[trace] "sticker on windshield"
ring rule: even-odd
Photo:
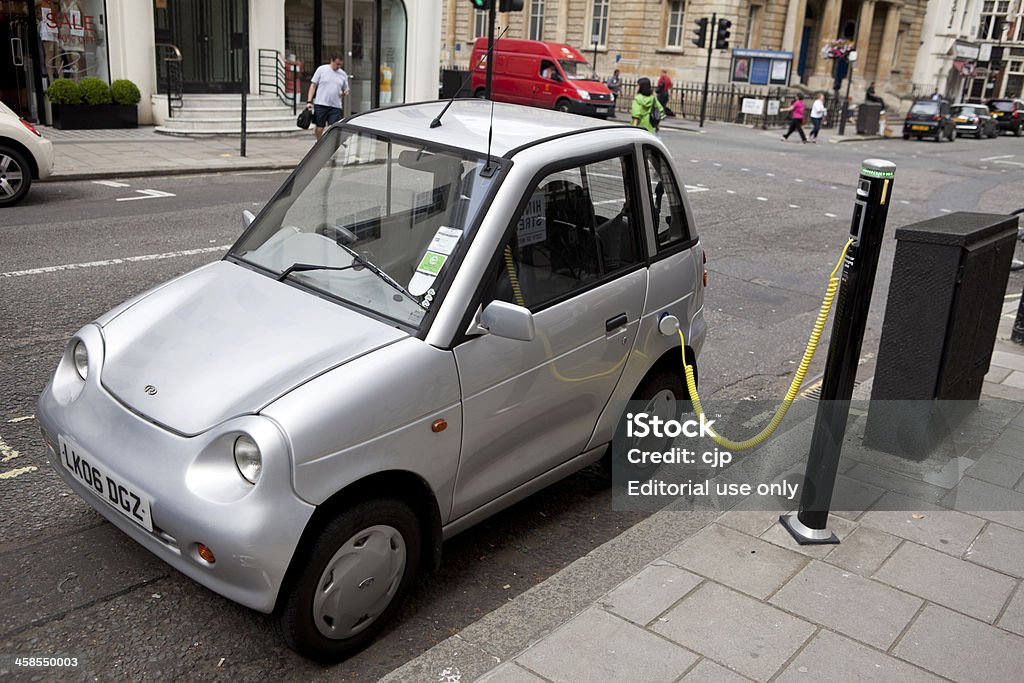
[[[444,255],[450,255],[454,250],[461,236],[463,231],[458,229],[443,226],[439,228],[428,247],[429,250]]]
[[[529,200],[517,225],[517,243],[520,248],[546,240],[545,193],[537,191],[533,194]]]
[[[424,255],[420,263],[417,268],[417,271],[428,275],[437,276],[448,257],[446,254],[436,252],[428,250]]]

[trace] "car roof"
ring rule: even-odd
[[[490,150],[493,156],[507,156],[521,148],[594,130],[610,128],[633,129],[622,124],[549,110],[510,104],[497,103],[477,98],[454,100],[442,119],[439,127],[431,128],[430,123],[444,108],[446,101],[439,101],[386,107],[349,117],[344,123],[349,126],[388,133],[402,137],[420,139],[442,146],[467,150],[482,154],[487,153],[493,103],[493,133]]]

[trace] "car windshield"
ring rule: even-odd
[[[436,305],[442,284],[448,279],[495,181],[479,175],[487,162],[475,155],[335,127],[330,130],[228,254],[267,271],[269,276],[291,280],[316,291],[416,329],[432,304]]]
[[[600,79],[587,62],[583,62],[571,60],[559,60],[562,69],[569,80],[599,81]]]
[[[988,106],[992,109],[1004,112],[1013,112],[1013,105],[1012,101],[1005,100],[1003,101],[991,101]]]
[[[910,114],[927,115],[934,115],[939,114],[940,110],[939,102],[935,101],[926,101],[922,102],[915,102],[910,109]]]

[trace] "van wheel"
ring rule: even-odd
[[[393,499],[373,499],[357,503],[325,524],[305,551],[297,554],[292,564],[299,572],[282,590],[276,613],[282,637],[289,646],[303,656],[324,664],[338,662],[367,646],[395,615],[418,572],[421,558],[422,534],[416,514],[404,503]]]
[[[555,109],[560,112],[566,113],[570,112],[570,105],[568,100],[563,98],[559,100],[556,104]]]
[[[483,87],[477,89],[474,93],[474,97],[480,99],[484,99],[485,97],[486,92],[485,88],[481,88]]]
[[[4,146],[0,146],[0,207],[13,206],[22,200],[28,192],[32,181],[32,174],[29,166],[22,155],[14,149]]]

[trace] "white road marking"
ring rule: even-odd
[[[907,200],[900,200],[901,205],[902,204],[908,205],[911,203]]]
[[[775,174],[771,172],[767,172],[766,175],[766,176],[773,177],[775,176]]]
[[[706,187],[701,187],[690,185],[684,185],[685,189],[687,193],[691,193],[707,191],[710,189]]]
[[[836,214],[830,213],[825,213],[824,215],[827,217],[832,218],[836,218],[837,216]]]
[[[727,194],[734,194],[737,193],[733,190],[726,190]]]
[[[981,158],[980,161],[989,161],[1001,159],[1013,158],[1016,155],[999,155],[1001,156],[996,156]]]
[[[109,187],[117,188],[130,187],[130,184],[107,180],[97,180],[95,181],[91,181],[95,184],[103,185]]]
[[[19,468],[6,472],[0,473],[0,479],[12,479],[23,474],[36,471],[38,468],[34,466],[28,466]]]
[[[800,178],[796,178],[795,181],[795,182],[800,183],[804,182],[804,180]]]
[[[35,415],[27,415],[29,416],[24,416],[8,420],[8,424],[9,423],[13,424],[23,422],[29,420],[34,419]]]
[[[172,197],[176,196],[175,194],[158,190],[144,189],[142,190],[137,190],[135,191],[143,196],[140,196],[117,198],[116,201],[127,201],[165,197]]]
[[[20,453],[12,448],[0,437],[0,462],[7,462],[18,457]]]
[[[952,211],[948,209],[943,208],[939,210],[941,211],[939,212],[946,213],[951,213]]]
[[[713,166],[717,167],[721,167],[723,165],[720,163],[713,163]]]
[[[998,160],[993,162],[996,164],[1012,165],[1024,167],[1024,163],[1020,162],[1012,161]]]
[[[769,200],[765,197],[759,196],[755,198],[759,201],[767,201]]]
[[[16,277],[50,273],[85,268],[101,267],[126,263],[160,260],[220,251],[224,251],[226,246],[217,246],[163,253],[120,258],[98,261],[45,267],[25,270],[0,273],[0,278]]]
[[[699,163],[699,160],[695,159],[690,159],[689,161],[692,163]]]
[[[750,170],[747,168],[741,168],[740,170],[743,172],[747,172]]]
[[[801,207],[798,205],[793,204],[789,204],[789,208],[798,209]]]

